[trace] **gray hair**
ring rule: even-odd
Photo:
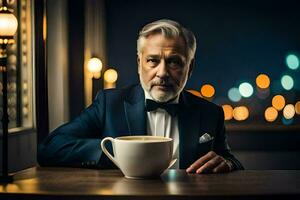
[[[164,37],[171,38],[181,37],[184,39],[187,49],[186,55],[189,61],[190,61],[194,58],[196,49],[196,39],[193,33],[189,30],[182,26],[177,22],[171,20],[165,19],[160,19],[162,20],[155,21],[144,26],[140,32],[139,31],[139,36],[137,42],[137,54],[139,55],[141,54],[142,44],[144,39],[151,35],[158,33],[162,34]]]

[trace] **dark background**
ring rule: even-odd
[[[248,81],[253,84],[258,73],[267,73],[274,82],[278,81],[283,73],[291,74],[295,78],[300,75],[299,70],[293,72],[286,67],[285,58],[288,53],[299,53],[300,47],[300,22],[299,1],[260,1],[254,0],[250,1],[216,0],[195,1],[191,0],[179,1],[157,0],[149,1],[133,0],[125,1],[109,0],[107,4],[107,31],[108,63],[109,67],[115,67],[119,73],[118,87],[127,85],[138,81],[136,59],[136,41],[140,28],[147,23],[158,19],[165,18],[176,20],[194,32],[197,39],[196,63],[192,78],[188,82],[187,87],[198,90],[203,83],[210,83],[216,87],[216,96],[226,96],[229,89],[243,81]],[[298,80],[296,80],[297,89],[300,89]]]

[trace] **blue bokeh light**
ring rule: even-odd
[[[295,55],[291,54],[287,56],[286,59],[286,63],[288,67],[289,68],[293,70],[295,70],[299,68],[299,58]]]
[[[285,76],[282,76],[281,80],[281,84],[284,89],[286,90],[290,90],[292,89],[294,85],[294,81],[292,77],[288,75],[283,75]]]
[[[239,91],[242,96],[247,98],[251,96],[253,93],[253,88],[251,84],[247,82],[243,82],[245,83],[241,83],[239,87]]]
[[[287,119],[284,117],[282,117],[282,123],[285,125],[291,125],[293,122],[293,118],[289,119]]]
[[[241,96],[239,92],[238,88],[231,88],[228,92],[228,97],[231,101],[236,102],[237,102],[241,100]]]

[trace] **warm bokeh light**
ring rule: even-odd
[[[281,84],[284,89],[286,90],[290,90],[292,89],[294,85],[294,81],[292,77],[288,75],[283,75],[285,76],[282,76],[281,80]]]
[[[276,120],[278,116],[278,111],[273,107],[268,107],[265,111],[264,116],[265,114],[265,118],[268,122],[272,122]]]
[[[293,104],[288,104],[284,107],[283,111],[283,115],[286,119],[290,119],[294,117],[295,113],[295,109]]]
[[[295,110],[296,114],[300,115],[300,101],[299,101],[297,102],[296,102],[295,106]]]
[[[233,109],[231,105],[222,105],[223,110],[224,112],[224,116],[225,120],[231,120],[233,117]]]
[[[117,71],[113,69],[109,69],[105,71],[104,76],[104,80],[108,83],[115,83],[118,77]]]
[[[91,58],[88,62],[88,68],[89,72],[93,73],[97,73],[101,71],[102,69],[102,63],[100,59],[95,57],[93,58]]]
[[[202,86],[200,91],[201,91],[202,96],[205,97],[210,98],[214,96],[215,92],[215,90],[213,86],[209,84],[206,84]]]
[[[0,15],[0,34],[1,38],[4,36],[14,36],[17,30],[18,24],[17,18],[6,8],[8,7],[1,7],[0,10],[1,14]]]
[[[247,107],[243,106],[239,106],[239,107],[234,108],[233,112],[233,116],[235,120],[240,121],[246,120],[249,116],[249,111]]]
[[[286,63],[288,67],[289,68],[293,70],[295,70],[299,68],[299,59],[296,55],[292,54],[291,54],[287,56],[286,59]]]
[[[20,192],[20,187],[16,184],[11,183],[7,184],[3,185],[5,186],[0,186],[0,192]]]
[[[256,83],[259,88],[264,89],[268,88],[270,85],[270,78],[265,74],[262,74],[258,75],[256,79]]]
[[[242,96],[247,98],[251,96],[253,93],[253,88],[251,84],[246,82],[242,83],[241,83],[239,87],[239,91]]]
[[[186,90],[189,92],[198,97],[202,97],[200,92],[195,90]]]
[[[272,100],[272,106],[279,111],[283,109],[285,105],[285,98],[281,95],[277,95],[273,97]]]
[[[47,26],[48,28],[47,19],[46,12],[44,12],[43,17],[43,40],[46,41],[47,37]]]
[[[228,92],[228,97],[231,101],[236,102],[237,102],[241,100],[241,96],[239,92],[238,88],[231,88]]]

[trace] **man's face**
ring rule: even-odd
[[[138,71],[140,79],[141,84],[144,90],[148,91],[154,100],[161,102],[166,102],[175,98],[183,89],[186,83],[188,78],[191,71],[191,62],[187,59],[186,52],[186,48],[184,40],[180,37],[176,38],[166,38],[160,34],[151,35],[144,39],[142,48],[140,54],[138,58],[138,64],[139,66]]]

